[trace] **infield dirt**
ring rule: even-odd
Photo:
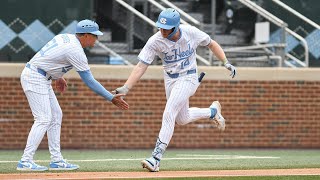
[[[130,178],[134,179],[147,178],[167,178],[190,177],[217,177],[240,176],[277,176],[300,175],[320,175],[320,168],[313,168],[309,169],[274,169],[252,170],[224,170],[202,171],[161,171],[156,173],[148,172],[76,172],[54,173],[30,173],[8,174],[0,174],[0,179],[59,179],[89,179],[125,179]]]

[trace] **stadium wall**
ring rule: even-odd
[[[190,106],[201,107],[208,107],[213,100],[219,100],[222,105],[222,112],[227,121],[225,132],[219,132],[206,118],[184,126],[176,125],[174,134],[170,144],[169,148],[320,148],[320,85],[319,68],[294,69],[280,68],[238,68],[238,74],[234,81],[230,79],[228,72],[222,67],[199,67],[200,71],[205,71],[207,74],[195,95],[190,100]],[[153,148],[155,141],[160,129],[162,113],[166,102],[163,84],[162,70],[160,66],[150,66],[143,78],[128,95],[126,99],[130,105],[130,109],[126,111],[121,111],[87,88],[74,70],[70,72],[65,76],[68,82],[68,90],[65,94],[56,93],[64,114],[62,126],[61,141],[62,149],[78,149]],[[20,84],[19,77],[25,64],[7,64],[1,63],[0,71],[0,149],[23,149],[25,145],[29,131],[33,123],[33,118],[27,101]],[[91,65],[91,69],[95,77],[110,91],[124,84],[133,67],[123,66]],[[45,137],[39,147],[47,150],[47,139]]]

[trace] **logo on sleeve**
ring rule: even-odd
[[[73,67],[71,64],[70,66],[62,67],[62,72],[65,73],[72,69]]]

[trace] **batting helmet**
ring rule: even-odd
[[[159,14],[159,15],[158,19],[156,23],[156,25],[158,28],[167,29],[165,30],[173,29],[174,27],[174,31],[168,36],[169,39],[176,33],[179,28],[180,22],[180,15],[177,10],[176,10],[172,8],[168,8],[164,10]]]
[[[97,23],[91,20],[86,19],[84,20],[83,20],[79,22],[78,23],[76,27],[76,33],[88,33],[96,35],[103,35],[103,34],[100,30],[99,32],[99,27]]]

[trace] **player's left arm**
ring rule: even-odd
[[[211,41],[208,46],[208,47],[219,60],[223,62],[224,66],[230,71],[231,71],[230,77],[234,78],[236,74],[236,68],[228,61],[224,52],[220,45],[216,42],[217,41],[212,40]]]

